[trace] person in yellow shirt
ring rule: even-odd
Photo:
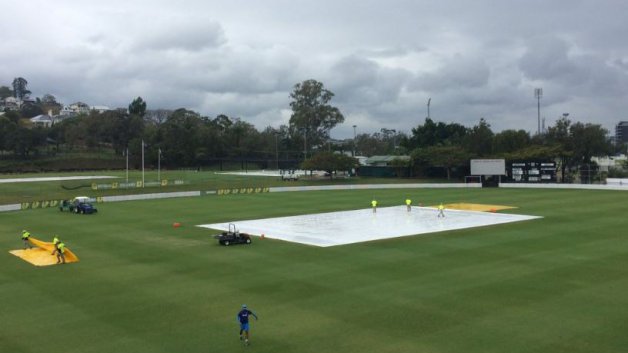
[[[29,238],[31,234],[26,230],[24,230],[23,229],[21,238],[22,238],[24,245],[24,249],[32,249],[32,246],[29,241]]]
[[[52,255],[54,255],[56,251],[57,247],[57,246],[60,242],[58,235],[54,235],[53,240],[53,244],[54,248],[51,254]]]
[[[371,203],[373,211],[373,213],[376,213],[377,206],[377,202],[376,200],[372,200]]]
[[[411,199],[407,198],[405,201],[407,207],[407,211],[410,212],[411,210],[411,203],[412,203]]]
[[[436,217],[443,217],[443,218],[445,217],[444,213],[444,209],[445,209],[444,205],[441,203],[440,205],[439,203],[438,210],[438,216]]]
[[[57,258],[57,264],[61,263],[64,264],[65,264],[65,255],[64,257],[65,249],[65,245],[63,242],[59,242],[57,245],[55,252],[56,252]]]

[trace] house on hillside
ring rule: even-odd
[[[111,111],[112,109],[110,107],[106,106],[91,106],[91,108],[90,109],[99,113],[103,113],[107,111]]]
[[[16,111],[20,109],[20,104],[19,100],[14,97],[6,97],[1,105],[3,106],[3,110],[7,109],[8,110],[12,110]]]
[[[81,102],[77,102],[69,105],[69,108],[74,111],[78,114],[88,114],[90,110],[90,106],[88,104]]]
[[[41,114],[30,119],[31,123],[35,126],[50,127],[54,124],[54,119],[51,115],[47,114]]]

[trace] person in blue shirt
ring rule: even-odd
[[[249,316],[253,316],[257,320],[258,318],[255,313],[254,313],[248,309],[246,304],[242,304],[242,308],[237,315],[237,319],[240,324],[240,340],[244,340],[245,344],[248,345],[249,343]]]

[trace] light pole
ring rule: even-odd
[[[276,164],[277,170],[279,170],[278,157],[278,132],[275,132],[276,152]]]
[[[161,150],[162,149],[158,148],[158,180],[161,184],[160,169],[160,164],[161,154]]]
[[[142,188],[144,188],[145,180],[144,160],[144,150],[145,144],[143,138],[141,142],[142,144],[142,149],[141,153],[142,157]]]
[[[396,151],[396,131],[397,133],[396,129],[392,129],[389,131],[392,131],[393,135],[393,153],[397,152]]]
[[[128,185],[129,171],[129,152],[128,145],[125,152],[126,158],[126,182]]]
[[[307,158],[307,128],[305,128],[304,131],[304,162]]]
[[[353,125],[353,130],[354,134],[353,139],[353,157],[357,156],[356,155],[356,129],[357,125]]]
[[[537,101],[538,127],[537,133],[539,136],[541,132],[540,127],[540,99],[542,98],[543,94],[543,89],[541,88],[535,88],[534,91],[535,99],[536,97]]]
[[[430,119],[430,108],[431,98],[428,98],[427,105],[427,118]]]

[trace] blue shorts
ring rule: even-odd
[[[241,323],[240,325],[240,329],[244,331],[249,331],[249,324],[248,322],[246,323]]]

